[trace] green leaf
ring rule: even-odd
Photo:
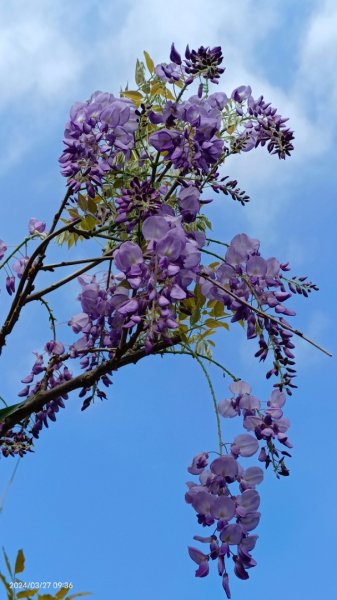
[[[88,199],[80,193],[78,193],[78,196],[77,201],[78,205],[82,211],[86,212],[88,208]]]
[[[197,305],[200,309],[205,303],[206,298],[205,297],[201,292],[201,286],[198,284],[196,284],[194,291],[194,296],[196,300],[197,304]]]
[[[8,407],[8,405],[4,398],[1,396],[0,397],[0,401],[5,405],[3,406]]]
[[[22,598],[31,598],[36,594],[38,590],[36,589],[32,589],[23,591],[17,593],[17,598],[18,600]]]
[[[207,318],[204,323],[207,327],[212,328],[217,328],[222,327],[226,329],[227,330],[229,330],[229,326],[227,323],[210,318]]]
[[[8,596],[8,600],[14,600],[14,594],[9,584],[2,573],[0,573],[0,579],[3,583],[7,590]]]
[[[151,96],[155,96],[163,90],[162,84],[159,82],[157,82],[152,84],[150,90]]]
[[[199,321],[200,317],[200,310],[198,307],[194,309],[190,318],[190,324],[193,325],[197,323]]]
[[[120,94],[124,97],[126,97],[132,100],[136,105],[140,105],[141,101],[142,103],[143,98],[142,94],[138,91],[135,91],[132,90],[128,91],[124,91]]]
[[[145,52],[144,50],[144,55],[146,63],[148,69],[151,74],[154,73],[154,67],[155,69],[154,63],[152,59],[146,50]]]
[[[25,559],[24,554],[22,549],[19,549],[16,559],[15,566],[14,574],[22,573],[24,571],[25,563]]]
[[[74,245],[78,238],[79,237],[75,234],[71,233],[72,234],[69,234],[67,241],[68,249],[69,249]]]
[[[5,547],[2,547],[3,553],[5,560],[7,568],[7,569],[9,573],[13,580],[13,575],[9,560],[6,552],[4,548]]]
[[[79,218],[79,214],[77,209],[72,208],[68,209],[68,211],[69,216],[73,219],[75,219]]]
[[[97,204],[93,198],[88,197],[88,201],[87,205],[88,207],[87,209],[90,213],[95,214],[97,211]]]
[[[218,301],[215,301],[212,307],[211,313],[210,311],[211,316],[218,317],[219,317],[223,316],[224,312],[224,307],[222,303]]]
[[[66,600],[73,600],[75,598],[81,597],[88,596],[92,595],[92,593],[86,592],[82,592],[73,594],[72,595],[67,597]]]
[[[55,596],[53,596],[49,594],[45,594],[41,595],[39,594],[37,597],[38,600],[55,600]]]
[[[69,588],[62,587],[56,594],[55,596],[55,600],[62,600],[68,593],[69,592]]]
[[[82,220],[80,224],[81,229],[82,229],[85,231],[89,231],[93,230],[95,226],[98,222],[96,218],[94,216],[90,215],[86,215]]]
[[[210,220],[204,215],[203,214],[203,218],[206,225],[211,231],[212,229],[212,224]]]
[[[62,245],[64,242],[66,238],[66,234],[67,232],[63,231],[57,238],[57,243],[60,245]],[[62,219],[63,222],[67,223],[69,222]]]
[[[18,404],[15,404],[0,410],[0,422],[4,420],[8,415],[12,414],[21,403],[16,403]]]
[[[137,59],[136,63],[135,76],[135,80],[138,86],[140,86],[145,83],[145,77],[144,72],[145,68],[143,63]]]

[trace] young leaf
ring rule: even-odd
[[[86,230],[84,231],[89,231],[93,230],[95,226],[98,222],[96,218],[93,216],[88,214],[82,220],[80,224],[81,229]]]
[[[69,249],[73,246],[76,241],[77,241],[78,237],[76,234],[69,234],[67,242],[68,248]]]
[[[75,598],[81,597],[88,596],[92,595],[92,593],[86,592],[82,592],[73,594],[72,595],[67,597],[66,600],[73,600]]]
[[[76,219],[79,217],[79,214],[77,209],[71,208],[69,210],[68,208],[68,213],[71,218]]]
[[[89,197],[87,202],[88,210],[90,213],[95,214],[97,211],[97,205],[94,199],[93,199]]]
[[[141,86],[144,82],[145,84],[144,67],[144,66],[142,62],[137,59],[136,63],[135,76],[135,80],[138,86]]]
[[[16,559],[15,566],[14,574],[22,573],[24,571],[25,563],[25,559],[24,554],[22,549],[19,549]]]
[[[17,595],[17,599],[19,600],[22,598],[32,598],[38,591],[38,589],[29,589],[31,590],[26,590],[18,592]]]
[[[154,72],[154,63],[152,59],[146,50],[145,52],[144,50],[144,55],[146,63],[148,69],[151,74]]]
[[[62,600],[68,594],[69,590],[69,588],[63,588],[65,587],[61,588],[60,589],[56,594],[55,596],[55,600]]]
[[[197,307],[193,312],[190,318],[190,324],[193,325],[197,323],[199,321],[200,317],[200,309]]]
[[[143,99],[143,97],[141,93],[137,91],[133,91],[129,90],[131,91],[126,91],[122,92],[122,96],[131,99],[136,105],[140,105],[140,104]]]
[[[5,560],[7,568],[7,569],[9,573],[13,580],[13,575],[9,560],[6,552],[4,548],[5,547],[2,547],[3,553]]]
[[[78,205],[82,211],[86,212],[87,211],[88,203],[88,199],[80,193],[78,193],[77,201]]]
[[[151,96],[154,96],[159,93],[163,90],[163,88],[160,82],[157,82],[152,84],[150,90],[151,88]]]
[[[21,404],[19,403],[7,407],[0,410],[0,422],[4,420],[7,416],[14,412],[16,408]]]
[[[227,330],[229,330],[229,326],[227,323],[210,318],[207,318],[204,324],[208,327],[213,328],[217,328],[222,327],[226,329]]]
[[[0,579],[3,583],[7,590],[8,595],[7,598],[9,600],[14,600],[14,595],[13,591],[10,586],[6,579],[2,573],[0,573]]]

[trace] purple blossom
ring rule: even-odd
[[[123,272],[128,272],[132,266],[139,265],[143,263],[143,255],[141,250],[139,246],[132,242],[127,241],[121,244],[120,248],[116,251],[114,257],[115,263],[118,269]]]
[[[155,71],[157,76],[165,82],[174,83],[180,80],[182,73],[182,69],[174,61],[169,64],[163,63],[155,67]]]
[[[249,457],[256,453],[259,447],[259,444],[256,438],[248,434],[242,434],[237,436],[236,436],[231,447],[231,450],[234,455],[240,455],[244,457]]]
[[[30,218],[28,227],[29,229],[29,233],[31,234],[38,233],[42,233],[45,231],[46,225],[45,223],[35,218]]]
[[[201,473],[205,468],[208,464],[208,453],[200,453],[194,457],[192,463],[190,467],[188,467],[188,471],[190,474],[197,475]]]
[[[211,465],[211,470],[215,475],[220,475],[226,479],[226,481],[231,482],[235,480],[238,474],[238,466],[236,460],[232,456],[228,455],[229,456],[222,456],[214,460]]]
[[[9,295],[11,295],[15,293],[15,277],[13,276],[6,276],[6,289]]]
[[[214,83],[218,83],[219,78],[225,69],[219,66],[223,60],[221,47],[216,47],[212,48],[200,46],[197,50],[190,50],[188,45],[185,52],[185,68],[186,72],[194,76],[198,75],[210,80]]]
[[[1,239],[0,241],[0,260],[4,257],[6,250],[7,252],[7,247],[3,241]]]
[[[167,234],[169,230],[169,226],[168,222],[164,217],[158,216],[149,216],[144,222],[142,226],[142,232],[146,240],[159,240],[163,238]]]
[[[246,86],[242,85],[233,90],[231,97],[234,101],[240,103],[240,104],[249,98],[250,98],[251,94],[252,91],[250,86]]]
[[[174,43],[172,43],[171,48],[170,56],[170,60],[178,65],[181,65],[182,61],[180,54],[178,52],[175,47]]]
[[[13,271],[16,273],[18,278],[21,279],[22,276],[25,270],[27,264],[29,260],[29,257],[27,256],[23,257],[23,258],[16,260],[12,267]]]
[[[116,98],[111,94],[95,92],[88,101],[75,103],[70,112],[70,120],[66,125],[64,136],[65,148],[59,160],[62,174],[68,179],[68,184],[72,186],[75,192],[81,188],[82,184],[86,185],[87,191],[90,196],[95,196],[95,187],[100,186],[106,172],[114,169],[118,169],[117,156],[123,155],[128,161],[134,144],[134,133],[137,127],[136,108],[131,101],[125,98]]]
[[[195,220],[196,216],[200,209],[200,192],[196,187],[192,185],[181,189],[179,195],[178,200],[179,206],[183,219],[187,222],[191,222]]]

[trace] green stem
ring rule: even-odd
[[[4,262],[0,264],[0,269],[2,269],[10,260],[22,247],[26,245],[27,241],[31,239],[30,235],[29,237],[25,238],[14,250],[11,254],[7,256],[6,260],[2,261]]]
[[[220,363],[213,359],[204,355],[194,351],[194,354],[192,352],[188,351],[184,351],[182,350],[180,351],[168,349],[167,351],[162,352],[162,354],[177,354],[188,355],[194,357],[194,355],[195,355],[202,359],[206,360],[210,363],[213,364],[219,368],[233,379],[233,381],[240,381],[240,378],[238,378]]]
[[[158,150],[156,157],[156,158],[153,164],[152,169],[151,182],[151,184],[152,186],[155,180],[155,177],[158,164],[160,159],[161,154]]]
[[[200,366],[204,374],[208,384],[213,402],[214,409],[216,417],[219,448],[220,455],[222,455],[223,444],[221,430],[220,418],[218,410],[216,397],[214,388],[211,379],[207,370],[201,359],[199,357],[194,351],[191,347],[187,346],[188,349],[191,353]]]
[[[229,244],[224,242],[221,242],[221,241],[209,238],[206,238],[206,241],[209,242],[215,243],[221,245],[222,245],[228,248],[229,246]]]

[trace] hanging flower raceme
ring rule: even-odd
[[[122,156],[126,160],[130,159],[131,151],[134,146],[134,133],[137,127],[136,114],[136,108],[130,100],[123,98],[115,98],[112,94],[99,92],[95,92],[87,102],[78,102],[74,104],[70,112],[70,120],[66,126],[64,137],[64,143],[66,147],[60,159],[60,163],[62,167],[62,174],[67,177],[69,183],[75,191],[80,189],[83,181],[90,196],[95,196],[95,189],[101,185],[103,176],[108,172],[114,169],[118,170],[118,157]]]

